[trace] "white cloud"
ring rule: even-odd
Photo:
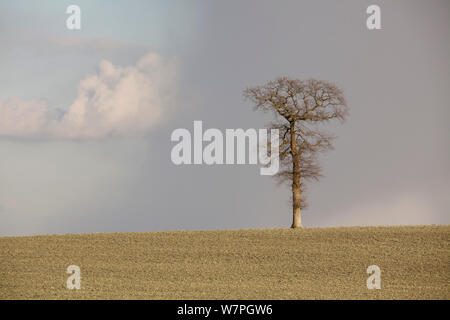
[[[40,101],[24,101],[18,98],[12,98],[5,101],[0,100],[0,136],[32,137],[37,136],[43,136],[59,138],[99,138],[109,136],[120,136],[141,135],[160,123],[173,103],[175,93],[176,67],[174,61],[168,61],[156,53],[150,52],[139,60],[135,66],[123,67],[115,66],[110,62],[105,60],[101,62],[97,74],[89,75],[79,82],[77,96],[65,114],[59,119],[50,119],[47,103]]]
[[[45,102],[36,100],[24,101],[17,97],[13,97],[4,101],[0,100],[0,136],[16,136],[21,137],[35,135],[41,133],[42,129],[48,125],[47,112],[47,107]]]

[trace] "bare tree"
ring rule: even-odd
[[[280,135],[280,153],[281,169],[276,176],[280,182],[291,182],[292,190],[293,220],[291,228],[301,228],[301,209],[306,207],[304,195],[306,181],[317,180],[321,177],[321,167],[318,161],[318,153],[332,148],[333,136],[321,130],[320,124],[336,119],[343,122],[348,114],[348,108],[341,89],[329,82],[311,79],[305,81],[301,80],[282,77],[261,86],[247,88],[244,92],[245,97],[255,104],[255,110],[261,110],[265,112],[273,112],[276,120],[269,126],[274,129],[279,129]]]

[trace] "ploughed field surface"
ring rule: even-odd
[[[284,229],[266,229],[211,231],[176,231],[164,232],[81,234],[17,237],[0,237],[0,299],[450,299],[450,226],[404,226],[398,227],[367,227],[315,228],[298,230]],[[81,270],[81,290],[70,290],[66,288],[67,275],[66,270],[69,265],[78,265]],[[369,265],[378,265],[381,270],[381,290],[368,290],[366,284],[369,275],[365,271]]]

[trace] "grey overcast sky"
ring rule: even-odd
[[[302,212],[305,227],[376,225],[450,224],[450,190],[450,87],[450,1],[418,1],[345,0],[277,1],[37,1],[9,0],[0,2],[0,235],[9,235],[198,229],[261,228],[289,227],[291,219],[289,186],[278,186],[272,178],[259,175],[259,165],[175,166],[170,159],[172,131],[177,128],[193,129],[193,120],[202,120],[204,128],[263,128],[270,118],[256,111],[241,97],[244,88],[283,76],[307,79],[312,77],[333,82],[343,89],[350,108],[350,117],[345,124],[330,128],[338,136],[334,150],[321,156],[325,177],[311,185],[308,192],[309,209]],[[382,30],[366,29],[366,8],[372,4],[380,5]],[[81,7],[81,30],[68,30],[66,9],[71,3]]]

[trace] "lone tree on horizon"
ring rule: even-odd
[[[244,92],[244,96],[255,104],[255,110],[275,113],[275,121],[270,124],[271,129],[279,129],[280,135],[280,146],[279,153],[281,169],[276,176],[280,182],[291,182],[292,191],[293,220],[291,228],[302,228],[301,217],[301,210],[307,207],[304,197],[305,183],[312,180],[318,180],[321,176],[321,167],[318,160],[318,153],[332,148],[332,141],[334,137],[319,128],[321,124],[337,119],[343,122],[348,114],[348,108],[341,89],[329,82],[312,79],[306,81],[281,77],[260,86],[247,88]]]

